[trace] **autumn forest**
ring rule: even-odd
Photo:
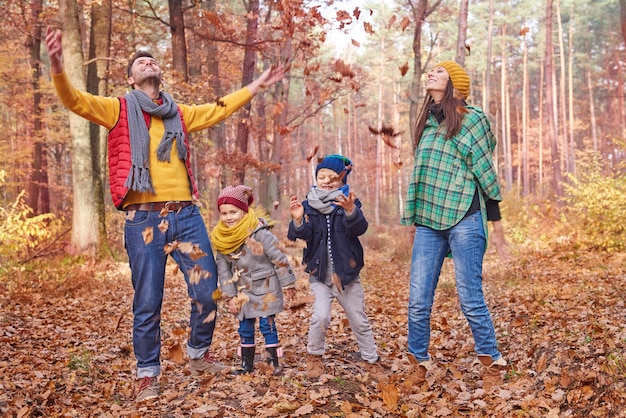
[[[58,416],[363,417],[626,417],[626,0],[513,0],[388,0],[247,0],[23,0],[0,2],[0,125],[6,134],[0,146],[0,258],[0,414],[4,417]],[[257,211],[270,220],[297,273],[297,296],[279,316],[285,373],[276,378],[262,365],[251,375],[197,379],[190,375],[184,352],[189,306],[184,279],[173,262],[168,266],[162,320],[163,360],[162,397],[142,406],[133,405],[132,287],[123,238],[124,215],[110,201],[106,130],[67,111],[54,93],[45,41],[47,27],[62,29],[65,71],[74,86],[96,95],[118,97],[128,93],[127,62],[137,50],[150,50],[163,69],[163,87],[177,102],[191,104],[214,102],[256,79],[265,69],[281,64],[288,68],[282,81],[260,91],[254,99],[224,122],[190,136],[191,167],[199,187],[199,204],[208,229],[217,224],[216,196],[225,185],[245,184],[253,188]],[[470,331],[456,297],[453,260],[445,260],[433,308],[431,347],[437,366],[421,389],[406,384],[408,278],[413,228],[399,226],[413,163],[415,119],[425,94],[425,73],[442,60],[453,60],[465,67],[472,81],[468,102],[485,110],[498,143],[494,157],[504,198],[500,205],[510,258],[489,247],[484,262],[484,294],[494,320],[499,347],[510,363],[502,385],[490,391],[483,388]],[[335,304],[327,342],[328,373],[315,382],[305,379],[302,366],[311,303],[300,243],[286,241],[290,195],[303,197],[313,182],[317,159],[338,152],[354,162],[349,184],[361,201],[370,226],[363,238],[366,263],[362,276],[367,311],[390,381],[374,383],[354,356],[358,350],[343,311]],[[225,310],[220,312],[212,349],[222,361],[236,363],[237,321]]]

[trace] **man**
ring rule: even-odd
[[[133,310],[133,346],[137,362],[136,401],[142,401],[159,396],[160,352],[160,315],[163,296],[165,270],[168,253],[176,261],[184,275],[191,300],[190,331],[187,347],[191,370],[195,374],[225,372],[228,368],[215,360],[209,351],[214,331],[216,307],[211,295],[217,286],[217,272],[206,228],[198,208],[194,205],[198,192],[189,161],[188,133],[207,128],[222,121],[244,105],[262,88],[271,86],[285,76],[283,65],[269,69],[247,86],[213,103],[192,106],[174,103],[170,95],[161,91],[162,71],[152,55],[144,51],[137,52],[128,65],[128,83],[132,88],[131,92],[120,98],[95,96],[72,87],[64,71],[62,55],[61,31],[47,28],[46,40],[53,82],[58,96],[65,107],[83,117],[108,129],[108,157],[111,195],[116,208],[126,212],[125,245],[128,254],[134,291]]]

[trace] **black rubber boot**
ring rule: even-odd
[[[267,349],[266,347],[267,357],[267,363],[271,364],[273,367],[273,375],[279,375],[282,373],[283,369],[279,362],[279,358],[278,347],[268,347]]]
[[[241,374],[252,373],[254,369],[255,346],[250,347],[246,347],[242,346],[241,349],[241,369],[234,370],[234,374],[241,375]]]

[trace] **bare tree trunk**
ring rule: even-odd
[[[460,6],[458,24],[458,32],[456,48],[456,62],[460,65],[465,66],[466,44],[468,21],[468,6],[469,0],[460,0]]]
[[[183,6],[183,0],[168,0],[170,19],[170,26],[172,49],[172,61],[173,69],[181,76],[184,81],[188,82],[187,52]]]
[[[594,99],[594,89],[592,83],[591,70],[588,68],[586,73],[587,77],[587,84],[589,100],[589,111],[590,119],[591,133],[593,148],[594,152],[599,152],[598,143],[598,138],[597,133],[595,112]]]
[[[94,256],[99,246],[99,232],[98,227],[101,222],[95,202],[96,198],[92,160],[92,152],[89,139],[89,122],[74,113],[70,113],[69,118],[73,149],[72,158],[73,208],[71,242],[69,251]],[[81,35],[78,18],[80,13],[77,5],[76,0],[59,0],[59,13],[64,23],[63,49],[65,58],[65,71],[73,85],[81,90],[85,90],[86,86],[84,70],[84,62],[81,43]]]
[[[554,85],[555,73],[553,63],[554,48],[552,36],[554,15],[553,10],[553,0],[546,0],[546,26],[545,69],[546,91],[546,105],[549,130],[549,138],[551,146],[552,171],[553,187],[557,196],[562,196],[562,187],[561,180],[562,180],[560,156],[558,142],[557,119]]]
[[[507,118],[508,114],[507,97],[507,93],[508,77],[506,67],[507,58],[505,45],[506,33],[506,27],[502,27],[501,42],[502,55],[501,58],[502,62],[501,69],[501,130],[503,150],[506,190],[509,191],[513,185],[513,178],[511,154],[511,142],[509,134],[509,124]]]
[[[556,16],[558,32],[560,72],[559,85],[559,104],[561,116],[560,117],[562,121],[561,126],[562,147],[564,154],[564,168],[566,172],[571,172],[571,163],[570,148],[568,140],[568,120],[566,110],[566,98],[565,87],[566,83],[565,64],[565,49],[563,41],[563,31],[561,19],[560,4],[560,0],[556,0]]]
[[[619,10],[620,20],[622,28],[622,36],[624,39],[624,43],[626,43],[626,0],[619,0]]]
[[[487,37],[487,53],[485,85],[485,91],[483,105],[483,109],[488,110],[487,114],[491,121],[495,116],[495,112],[491,113],[492,109],[497,109],[497,106],[491,104],[491,92],[492,70],[492,62],[493,24],[494,4],[494,0],[489,0],[489,17]]]
[[[28,187],[29,192],[27,196],[28,200],[28,204],[33,210],[35,214],[47,213],[50,212],[50,206],[49,193],[46,168],[47,168],[47,152],[43,133],[41,101],[42,95],[40,91],[41,64],[41,48],[42,26],[36,23],[42,11],[43,5],[43,0],[35,0],[32,5],[31,13],[33,24],[32,32],[28,34],[26,43],[30,51],[30,60],[33,94],[32,111],[33,117],[32,136],[34,143],[31,177]]]
[[[573,62],[574,46],[573,35],[574,37],[573,24],[574,14],[573,5],[571,5],[570,13],[569,34],[568,38],[569,43],[568,54],[568,95],[569,113],[569,138],[571,162],[570,167],[571,173],[576,174],[576,145],[574,133],[574,103],[573,80]]]
[[[91,28],[89,48],[89,63],[87,67],[87,91],[93,94],[104,96],[108,95],[107,72],[108,74],[111,39],[111,25],[112,5],[110,0],[99,3],[93,3],[91,11]],[[100,222],[98,229],[100,235],[99,241],[103,247],[107,246],[107,237],[105,213],[106,157],[106,142],[107,134],[106,130],[96,124],[90,123],[90,142],[92,154],[92,161],[95,192],[94,204],[96,208]]]
[[[251,0],[247,2],[247,22],[245,44],[246,45],[244,55],[243,64],[242,85],[244,86],[253,81],[256,61],[256,51],[252,46],[257,38],[258,28],[259,0]],[[236,145],[235,143],[236,153],[246,154],[248,150],[249,124],[249,116],[251,107],[251,103],[247,103],[242,109],[242,117],[237,124]],[[238,184],[243,184],[245,176],[245,170],[233,172],[233,181]]]
[[[380,225],[380,210],[381,166],[381,148],[382,140],[381,135],[383,119],[383,82],[384,64],[385,60],[384,56],[385,46],[385,39],[383,36],[380,46],[381,50],[380,57],[380,66],[378,82],[378,89],[377,128],[378,131],[376,147],[375,166],[375,190],[374,203],[375,225]]]
[[[544,91],[541,87],[539,90],[539,130],[538,134],[539,138],[539,180],[538,178],[540,194],[543,192],[543,178],[544,180],[543,163],[544,137],[543,130],[544,102],[543,95]],[[540,81],[539,86],[543,86],[545,76],[544,75],[544,70],[543,59],[540,66]]]
[[[436,0],[430,9],[428,6],[428,0],[407,0],[412,10],[413,19],[415,23],[414,33],[412,47],[414,55],[413,66],[413,77],[411,83],[409,98],[410,102],[409,119],[411,139],[414,142],[417,114],[420,104],[422,93],[421,79],[423,71],[422,60],[422,54],[421,37],[422,27],[427,17],[438,7],[442,0]]]
[[[523,191],[523,195],[526,199],[530,194],[528,151],[528,68],[527,64],[528,56],[528,47],[525,36],[524,37],[522,42],[523,52],[523,61],[522,72],[523,77],[522,100],[522,156],[523,178],[522,187]]]

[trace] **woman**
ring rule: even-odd
[[[496,143],[487,119],[481,110],[464,103],[470,92],[470,79],[466,71],[454,61],[445,61],[436,65],[428,74],[427,95],[418,116],[415,138],[415,163],[402,224],[416,226],[411,266],[408,323],[408,348],[411,367],[406,385],[418,386],[424,383],[427,371],[433,366],[428,350],[430,335],[430,317],[435,291],[444,259],[451,254],[454,262],[456,286],[462,310],[470,325],[479,359],[486,369],[483,389],[500,380],[500,370],[506,367],[506,362],[498,350],[491,316],[484,299],[482,287],[482,263],[487,241],[487,220],[500,221],[498,203],[501,197],[492,156]],[[498,241],[505,242],[502,235]]]

